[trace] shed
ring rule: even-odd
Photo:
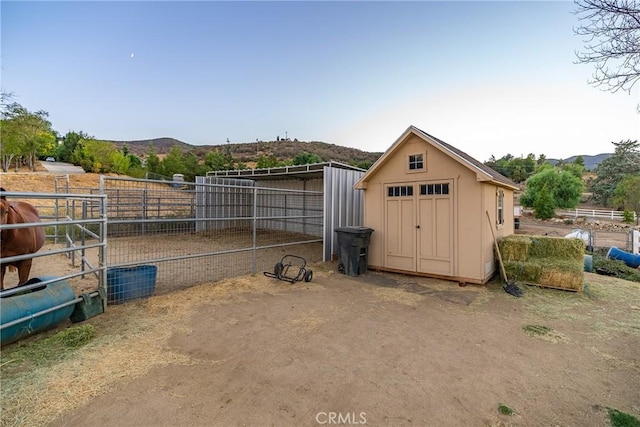
[[[374,229],[368,251],[369,268],[435,277],[469,283],[485,284],[498,269],[494,259],[492,232],[485,212],[489,213],[491,225],[498,237],[514,234],[513,196],[518,187],[514,182],[454,147],[411,125],[362,177],[353,187],[364,190],[364,226]]]
[[[365,173],[365,169],[331,161],[312,164],[267,168],[237,170],[215,171],[208,172],[206,177],[196,177],[196,183],[232,183],[228,179],[244,181],[248,185],[265,188],[283,189],[317,194],[322,194],[321,204],[309,203],[299,199],[292,206],[287,206],[287,198],[278,198],[265,202],[273,209],[277,209],[290,215],[306,216],[311,213],[319,217],[319,221],[303,222],[306,234],[315,235],[323,239],[323,261],[330,261],[337,252],[338,246],[335,228],[347,226],[360,226],[363,220],[363,193],[354,189],[354,185]],[[245,203],[235,203],[235,210],[242,209],[239,213],[226,212],[225,215],[249,216],[250,200]],[[204,212],[196,214],[203,216],[210,215]],[[274,222],[273,227],[279,226]],[[219,209],[218,206],[210,209]]]

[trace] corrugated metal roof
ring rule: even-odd
[[[324,167],[328,166],[334,168],[351,170],[365,172],[365,170],[360,168],[334,161],[315,163],[311,164],[290,166],[253,169],[214,171],[207,172],[207,176],[244,178],[256,180],[279,179],[298,179],[321,178],[323,175]]]

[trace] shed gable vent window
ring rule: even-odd
[[[413,196],[413,186],[394,186],[392,187],[388,187],[388,197],[400,197]]]
[[[499,225],[503,225],[504,223],[504,193],[502,190],[498,190],[497,193],[497,224]]]
[[[409,158],[409,170],[413,171],[418,170],[423,170],[424,168],[424,158],[423,154],[418,154],[414,155],[410,155]]]
[[[420,185],[420,195],[449,195],[449,183],[440,183],[438,184],[426,184]]]

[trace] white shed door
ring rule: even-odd
[[[385,208],[386,225],[385,230],[386,243],[385,258],[385,267],[399,270],[420,272],[447,276],[452,275],[453,229],[452,181],[440,181],[436,182],[420,183],[416,185],[390,185],[386,187]]]

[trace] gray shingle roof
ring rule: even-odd
[[[447,150],[453,153],[488,175],[495,181],[511,187],[518,188],[517,184],[508,178],[491,168],[485,165],[464,152],[429,134],[414,126],[411,126],[415,131],[420,133],[439,144]]]

